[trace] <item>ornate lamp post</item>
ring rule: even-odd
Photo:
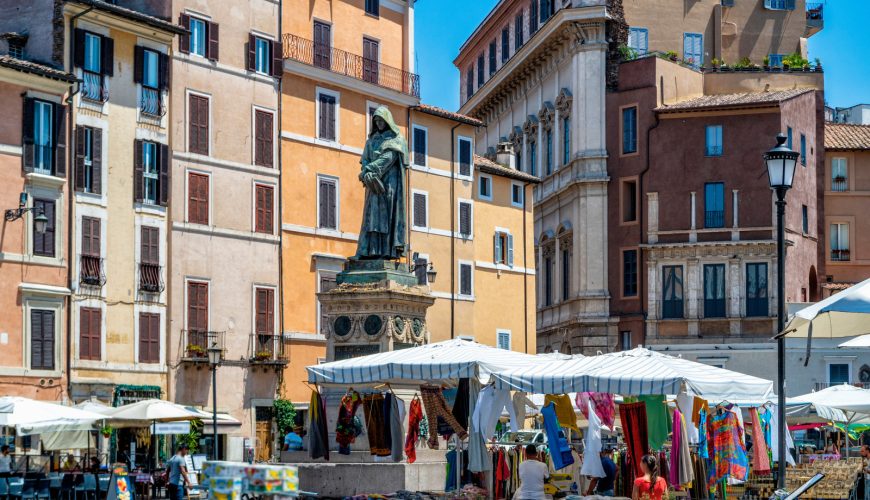
[[[763,155],[766,164],[770,187],[776,193],[777,225],[777,306],[778,316],[777,331],[781,332],[785,325],[786,314],[785,307],[785,257],[784,220],[786,203],[785,198],[787,190],[792,187],[796,164],[800,154],[793,151],[785,145],[787,139],[785,135],[780,133],[777,137],[777,145]],[[786,441],[786,411],[785,406],[786,392],[785,369],[785,338],[780,336],[777,340],[777,362],[778,374],[777,383],[778,405],[778,435],[775,439],[779,440],[778,461],[778,488],[785,488],[787,442]]]
[[[212,460],[218,460],[218,441],[217,418],[217,410],[216,399],[217,395],[216,382],[216,370],[221,361],[222,351],[218,346],[213,344],[207,349],[209,364],[212,370],[213,404],[212,420],[213,426],[213,445]]]
[[[27,192],[21,192],[19,199],[19,207],[15,209],[7,209],[4,213],[4,219],[10,222],[21,218],[29,211],[34,211],[35,207],[26,207],[28,196]],[[38,234],[44,234],[47,227],[48,219],[44,214],[44,212],[40,209],[34,219],[35,229]]]

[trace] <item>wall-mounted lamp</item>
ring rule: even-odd
[[[16,209],[6,209],[4,215],[5,220],[10,222],[21,218],[26,212],[34,210],[34,207],[27,207],[28,194],[25,192],[21,192],[19,199],[19,207]],[[36,232],[40,234],[44,233],[47,227],[48,219],[44,214],[43,210],[39,209],[37,214],[34,219],[35,227]]]
[[[413,263],[410,267],[411,272],[415,272],[420,267],[426,266],[426,279],[429,284],[434,283],[437,273],[432,262],[428,262],[428,267],[427,265],[427,261],[419,259],[419,252],[414,252],[412,256]],[[421,285],[424,283],[420,283]]]

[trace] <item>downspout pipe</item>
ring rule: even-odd
[[[283,77],[278,79],[277,84],[278,95],[277,100],[277,115],[275,121],[276,125],[278,150],[277,155],[277,166],[279,175],[278,182],[278,221],[277,233],[279,237],[278,242],[278,282],[280,306],[279,311],[279,327],[281,347],[285,358],[289,362],[289,347],[284,338],[285,327],[284,316],[284,280],[283,273],[284,269],[283,262],[283,153],[283,142],[281,128],[283,113]],[[282,398],[283,380],[284,370],[277,370],[276,398]],[[278,33],[281,34],[283,25],[282,2],[279,2]]]
[[[647,129],[646,136],[645,152],[646,159],[644,169],[638,174],[638,196],[643,197],[645,191],[643,185],[644,178],[651,166],[651,139],[652,133],[660,124],[660,119],[658,114],[654,112],[655,120],[654,124]],[[643,218],[644,214],[643,208],[644,204],[642,197],[640,201],[637,205],[638,213],[639,243],[645,243]],[[643,298],[641,296],[639,301],[640,313],[642,317],[643,333],[642,343],[646,345],[647,325],[647,312]],[[643,248],[639,244],[637,261],[639,266],[644,262],[643,255]],[[648,282],[646,286],[652,286]],[[664,89],[660,86],[661,92]]]
[[[456,232],[456,197],[455,193],[456,171],[456,142],[455,131],[462,124],[458,123],[451,128],[451,167],[450,194],[451,206],[450,204],[451,224],[450,239],[451,243],[450,252],[451,257],[450,268],[450,339],[455,339],[455,328],[456,274],[456,265],[455,252],[456,240],[455,236]],[[472,157],[472,170],[474,166]]]
[[[530,184],[526,181],[523,185],[523,211],[522,234],[523,256],[523,300],[524,304],[523,308],[524,326],[523,324],[524,336],[524,353],[529,354],[528,343],[528,315],[529,307],[528,300],[528,277],[527,254],[527,188]]]

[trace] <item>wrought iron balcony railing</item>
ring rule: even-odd
[[[146,87],[143,86],[140,102],[140,111],[144,114],[153,117],[161,117],[165,113],[161,97],[161,93],[159,90]]]
[[[831,249],[831,261],[850,261],[850,249]]]
[[[224,356],[224,350],[225,332],[221,331],[209,331],[194,329],[182,330],[182,350],[181,357],[183,361],[200,362],[208,363],[208,348],[218,347],[222,352],[222,360]]]
[[[250,335],[250,343],[248,360],[252,363],[269,364],[285,364],[287,361],[284,351],[284,347],[283,336],[279,334],[268,334],[256,333]]]
[[[160,293],[166,288],[162,276],[162,267],[156,264],[140,263],[139,266],[139,290],[143,292],[154,293]]]
[[[83,98],[91,101],[104,102],[108,100],[108,90],[104,86],[103,77],[101,74],[83,70],[83,81],[81,85],[81,92]]]
[[[420,92],[419,75],[412,73],[354,54],[323,44],[318,44],[311,40],[305,39],[294,34],[284,33],[283,38],[283,57],[308,65],[328,70],[334,73],[345,75],[353,78],[419,98]]]
[[[103,260],[100,256],[86,255],[80,255],[80,284],[88,286],[101,287],[106,283],[106,277],[103,271]]]
[[[844,177],[836,177],[832,179],[832,191],[838,192],[842,192],[847,191],[848,187],[848,180]]]

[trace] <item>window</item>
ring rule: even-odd
[[[467,70],[466,77],[466,99],[468,99],[473,95],[474,91],[474,71],[472,66]]]
[[[718,318],[725,317],[725,264],[706,264],[703,266],[704,278],[704,318]]]
[[[571,122],[569,117],[567,117],[562,120],[562,132],[563,136],[562,145],[563,159],[562,163],[567,166],[570,162],[571,158]]]
[[[746,266],[746,317],[761,317],[768,316],[768,267],[767,263],[748,263]]]
[[[510,350],[511,348],[511,331],[507,330],[497,330],[497,346],[499,349]]]
[[[561,281],[562,289],[562,300],[565,301],[569,300],[570,296],[571,275],[570,273],[571,265],[570,258],[570,251],[566,249],[562,251],[561,257],[562,271]]]
[[[159,54],[153,50],[143,49],[142,54],[142,84],[147,87],[155,89],[159,86],[158,76],[159,72]]]
[[[648,28],[630,28],[628,42],[628,47],[636,51],[638,55],[642,55],[648,52]]]
[[[322,92],[318,94],[318,138],[329,141],[337,141],[337,117],[338,95]]]
[[[722,125],[706,125],[705,156],[711,157],[722,156],[723,152],[723,129]]]
[[[489,75],[492,76],[496,71],[496,42],[492,41],[489,45]]]
[[[25,40],[21,38],[14,38],[10,37],[7,38],[8,48],[8,53],[11,57],[19,59],[24,59]]]
[[[793,149],[793,130],[791,127],[787,127],[786,136],[787,136],[787,140],[786,144],[789,149]]]
[[[259,287],[255,289],[255,314],[256,320],[255,328],[258,336],[266,336],[270,338],[266,339],[258,339],[260,344],[264,344],[268,342],[267,346],[272,347],[271,338],[275,333],[274,308],[275,310],[275,290],[271,288],[261,288]]]
[[[139,363],[160,363],[160,315],[156,313],[139,313],[139,346],[138,359]]]
[[[684,33],[684,47],[683,58],[685,62],[696,67],[702,66],[704,62],[703,53],[703,35],[699,33]]]
[[[552,129],[547,129],[545,132],[545,174],[550,175],[553,170],[553,134]]]
[[[30,368],[34,370],[55,370],[55,311],[47,309],[38,309],[32,308],[30,311]]]
[[[134,199],[138,203],[166,206],[169,194],[169,153],[167,145],[148,141],[134,140],[134,171],[135,175],[134,186]]]
[[[511,201],[513,206],[520,208],[524,207],[524,196],[525,186],[522,184],[512,183],[511,188]]]
[[[662,319],[676,319],[684,317],[683,298],[683,266],[663,266],[662,270],[663,276],[663,291],[662,314]]]
[[[413,149],[413,161],[415,165],[424,167],[428,165],[427,156],[428,147],[427,134],[427,129],[416,125],[412,127],[413,129],[412,143]]]
[[[621,193],[622,199],[622,221],[626,223],[629,222],[637,222],[637,181],[633,180],[628,181],[623,181]]]
[[[141,113],[154,117],[159,117],[163,112],[161,91],[168,86],[168,56],[138,45],[134,49],[134,83],[141,84],[139,107]]]
[[[428,228],[428,194],[424,192],[419,192],[415,191],[413,194],[413,203],[412,207],[413,211],[412,220],[413,226],[416,228],[424,229]]]
[[[203,20],[195,18],[190,18],[189,23],[190,36],[189,37],[190,41],[189,50],[191,54],[197,55],[202,57],[206,57],[207,44],[206,35],[207,22]]]
[[[142,145],[143,157],[143,173],[144,193],[143,202],[150,204],[157,204],[158,198],[158,187],[159,177],[157,161],[157,144],[152,142],[143,141]]]
[[[201,95],[189,94],[189,107],[188,111],[189,131],[188,146],[189,152],[204,155],[209,155],[209,123],[210,119],[209,114],[209,98]]]
[[[634,297],[638,295],[638,250],[634,249],[623,251],[623,297]]]
[[[254,117],[254,133],[255,137],[254,148],[254,161],[255,165],[272,168],[274,165],[274,147],[273,143],[274,129],[273,123],[274,119],[273,113],[261,110],[255,110]]]
[[[782,54],[769,54],[768,59],[769,67],[782,67],[783,63],[784,55]]]
[[[632,331],[621,331],[620,334],[620,340],[621,350],[624,351],[631,350],[633,342],[632,341]]]
[[[364,36],[363,41],[363,80],[370,83],[378,84],[380,72],[379,59],[379,42]]]
[[[831,174],[832,172],[831,187],[832,191],[842,192],[848,190],[848,166],[846,158],[833,158],[832,161]]]
[[[636,153],[638,149],[637,142],[637,107],[630,107],[622,109],[622,154],[629,154]]]
[[[35,172],[47,175],[52,175],[53,169],[53,161],[54,149],[53,145],[54,133],[54,105],[48,102],[39,100],[33,100],[33,131],[34,153],[33,168]]]
[[[209,322],[209,284],[205,282],[188,281],[187,286],[187,328],[190,333],[188,340],[189,343],[207,348],[207,334]]]
[[[274,234],[274,188],[268,185],[256,184],[255,187],[255,232],[267,234]]]
[[[830,363],[828,366],[828,385],[834,385],[849,384],[851,383],[850,376],[850,365],[846,363]]]
[[[24,106],[22,120],[22,168],[25,173],[32,172],[60,177],[66,177],[66,138],[64,121],[66,114],[64,108],[58,104],[27,97],[24,100]]]
[[[808,206],[806,205],[802,205],[802,230],[804,234],[809,234]]]
[[[510,36],[509,27],[504,27],[501,33],[501,59],[502,63],[506,62],[509,58],[510,54],[510,46],[509,42]]]
[[[55,233],[56,229],[55,224],[56,220],[55,215],[55,200],[33,198],[33,210],[31,213],[35,216],[41,213],[48,219],[44,233],[41,234],[36,230],[35,221],[31,231],[33,244],[32,247],[35,256],[56,257],[55,238]]]
[[[530,140],[528,144],[529,154],[529,173],[534,176],[538,175],[537,174],[537,154],[536,141]]]
[[[188,222],[197,224],[209,225],[209,175],[191,172],[188,175]]]
[[[380,0],[365,0],[365,13],[371,15],[375,16],[379,16],[379,8]]]
[[[75,159],[76,163],[75,184],[78,191],[96,194],[101,194],[102,136],[102,130],[81,126],[76,129],[76,148]]]
[[[159,228],[146,226],[142,226],[140,234],[140,262],[139,266],[140,274],[139,289],[144,292],[155,293],[160,293],[163,289],[160,265],[160,251]]]
[[[724,184],[720,182],[714,183],[705,183],[705,228],[720,228],[724,227]]]
[[[504,264],[513,268],[513,256],[514,252],[513,243],[513,236],[509,233],[505,231],[496,231],[493,238],[494,244],[494,263],[499,264]]]
[[[337,195],[338,185],[338,179],[332,177],[318,176],[318,227],[323,229],[338,230],[338,199]]]
[[[555,0],[540,0],[540,20],[542,24],[552,16],[554,12]]]
[[[472,166],[472,144],[471,139],[459,137],[458,144],[459,152],[458,150],[459,164],[459,176],[470,177],[472,174],[471,170]]]
[[[331,57],[332,53],[331,38],[331,25],[324,23],[315,21],[313,27],[314,38],[313,42],[314,54],[313,58],[314,66],[328,70],[331,69]]]
[[[217,61],[219,57],[219,25],[215,23],[198,18],[182,13],[180,17],[180,22],[181,26],[189,31],[190,35],[181,35],[179,38],[179,51],[183,53],[188,53],[209,59],[213,61]]]
[[[484,85],[485,81],[485,65],[484,54],[479,54],[477,62],[477,80],[478,88]]]
[[[530,37],[537,31],[538,27],[538,0],[531,0],[530,4],[529,21],[529,33]]]
[[[83,360],[94,360],[99,361],[101,358],[101,308],[80,307],[79,312],[79,317],[80,321],[79,330],[80,335],[79,342],[79,358]]]
[[[849,225],[845,223],[835,223],[830,225],[830,234],[831,256],[831,261],[850,261],[849,236]]]
[[[98,101],[102,101],[104,95],[103,91],[102,66],[102,36],[84,31],[83,57],[81,64],[83,71],[83,80],[81,91],[84,98]]]
[[[521,12],[515,17],[514,28],[514,49],[515,51],[519,50],[524,43],[523,22],[523,13]]]
[[[772,10],[795,10],[795,0],[764,0],[765,8]]]
[[[473,296],[473,269],[471,263],[459,263],[459,295],[469,297]]]
[[[800,134],[800,162],[802,166],[806,166],[807,158],[807,149],[806,138],[805,134]]]
[[[462,237],[467,238],[472,235],[472,203],[460,201],[458,214],[459,220],[459,232]]]
[[[267,75],[271,75],[271,65],[272,59],[271,50],[272,46],[271,41],[258,37],[253,37],[255,54],[255,64],[253,69],[257,73]]]
[[[83,285],[102,286],[103,282],[102,278],[101,259],[101,223],[100,219],[89,217],[82,217],[81,222],[81,245],[80,268],[80,281]]]
[[[492,199],[492,178],[489,176],[484,174],[480,174],[478,178],[478,199],[482,200],[491,201]]]
[[[553,305],[553,272],[554,262],[552,257],[545,257],[544,262],[544,278],[543,282],[544,292],[544,305],[545,307]]]

